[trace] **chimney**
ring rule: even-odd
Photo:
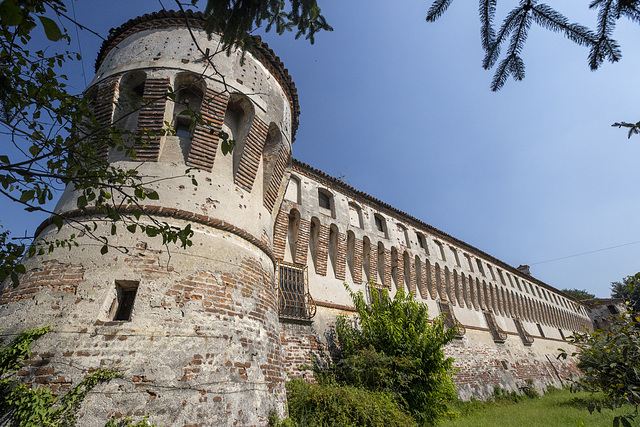
[[[531,276],[530,270],[530,266],[528,265],[521,265],[517,267],[517,270],[526,275]]]

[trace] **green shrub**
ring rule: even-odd
[[[525,386],[521,388],[524,394],[524,395],[530,398],[539,398],[540,394],[535,387],[532,379],[526,379],[525,382]]]
[[[395,400],[388,394],[380,392],[375,392],[347,385],[309,384],[299,379],[294,379],[287,384],[287,391],[289,418],[281,422],[274,419],[273,426],[310,427],[340,426],[349,427],[369,426],[374,427],[417,426],[416,422],[409,414],[405,413]]]
[[[629,403],[635,410],[627,415],[616,417],[614,423],[629,426],[638,420],[638,409],[640,405],[640,336],[640,317],[634,312],[629,312],[620,315],[612,320],[612,324],[609,328],[581,334],[575,333],[569,342],[578,348],[578,366],[585,375],[573,385],[573,390],[602,391],[607,397],[606,405],[592,403],[588,408],[591,413],[595,410],[601,411],[602,407],[616,408]],[[640,274],[628,277],[630,290],[634,290],[635,283],[640,283]],[[566,358],[568,354],[564,351],[558,356]]]
[[[421,424],[433,424],[437,418],[446,414],[448,402],[458,400],[451,376],[453,359],[444,356],[443,347],[454,339],[456,330],[446,328],[442,316],[429,321],[427,306],[415,300],[412,294],[399,290],[392,300],[385,289],[379,292],[372,288],[372,302],[369,306],[365,301],[362,292],[354,293],[347,287],[359,316],[351,319],[342,316],[338,318],[336,332],[340,347],[335,359],[334,372],[338,382],[364,388],[374,392],[383,392],[390,395]]]
[[[503,402],[518,403],[523,397],[514,391],[510,392],[502,388],[498,385],[494,385],[493,400],[498,403]]]

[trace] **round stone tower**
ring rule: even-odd
[[[80,381],[92,368],[117,367],[125,376],[100,387],[85,400],[80,425],[103,425],[109,416],[150,416],[150,421],[160,425],[264,425],[271,409],[284,413],[285,393],[278,323],[277,288],[274,281],[275,261],[272,251],[274,223],[285,189],[299,110],[295,86],[279,58],[264,44],[241,59],[241,52],[219,53],[219,37],[205,34],[202,14],[163,12],[135,18],[110,33],[97,58],[96,75],[86,92],[94,98],[98,120],[129,130],[159,130],[171,125],[176,135],[157,136],[145,145],[134,146],[136,161],[128,160],[118,151],[102,153],[117,166],[136,168],[146,181],[145,188],[159,192],[159,200],[144,200],[143,222],[157,221],[181,228],[190,223],[194,232],[192,246],[186,249],[163,245],[160,240],[120,228],[117,235],[108,237],[112,244],[128,248],[128,254],[114,250],[102,256],[100,243],[80,233],[80,247],[26,260],[27,271],[18,288],[6,287],[0,295],[0,317],[4,334],[13,334],[32,327],[51,325],[53,330],[35,343],[33,357],[20,373],[27,382],[63,388]],[[67,188],[56,210],[79,223],[97,223],[97,234],[110,235],[99,216],[77,210],[75,190]],[[78,232],[74,224],[65,224],[60,231],[47,221],[39,230],[40,236],[53,241]],[[232,153],[223,155],[219,146],[221,130],[237,143]],[[207,123],[194,124],[183,112],[188,109],[199,111]],[[121,209],[125,215],[139,209],[123,202]]]

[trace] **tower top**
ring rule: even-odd
[[[117,27],[110,30],[108,38],[104,41],[100,49],[96,60],[95,69],[97,73],[108,53],[122,41],[133,34],[144,31],[166,29],[174,27],[188,27],[202,32],[206,19],[206,14],[189,10],[184,12],[163,10],[134,18]],[[294,83],[283,63],[271,48],[257,36],[252,36],[256,42],[256,48],[248,52],[262,63],[276,78],[286,93],[292,112],[291,134],[293,142],[299,122],[300,107],[298,101],[298,94]],[[202,50],[206,51],[208,47],[204,46]]]

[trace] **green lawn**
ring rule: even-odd
[[[573,393],[567,390],[555,390],[539,398],[524,398],[517,403],[508,402],[496,403],[467,403],[454,409],[460,414],[458,418],[451,420],[444,420],[437,425],[441,427],[513,427],[542,426],[546,427],[561,426],[589,427],[594,426],[611,427],[615,415],[621,415],[633,411],[630,406],[612,411],[604,408],[600,414],[596,411],[591,415],[586,407],[597,398],[585,392]]]

